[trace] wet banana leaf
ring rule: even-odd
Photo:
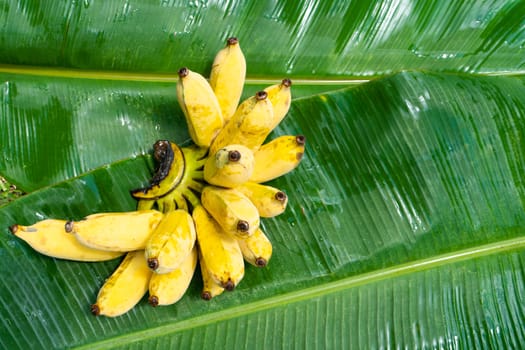
[[[214,55],[228,36],[240,36],[250,64],[248,68],[250,76],[277,77],[287,74],[297,77],[326,76],[347,78],[351,76],[369,76],[413,68],[468,72],[503,72],[525,70],[523,21],[525,5],[521,0],[459,1],[391,0],[330,1],[308,0],[286,1],[215,1],[149,0],[139,1],[123,0],[101,1],[90,0],[45,2],[37,0],[5,0],[0,8],[1,29],[0,36],[0,56],[4,64],[78,68],[90,70],[117,70],[121,71],[175,73],[181,65],[191,66],[195,71],[209,71]]]
[[[118,264],[118,260],[102,263],[71,263],[41,256],[10,234],[7,227],[14,223],[28,224],[46,217],[77,219],[94,212],[134,210],[135,205],[128,190],[147,183],[152,166],[148,156],[138,156],[110,164],[54,185],[45,187],[0,208],[1,303],[0,347],[5,348],[229,348],[233,347],[250,348],[523,348],[525,344],[525,272],[525,84],[523,79],[414,72],[402,72],[347,89],[296,99],[287,118],[271,136],[302,133],[307,137],[307,155],[297,170],[271,183],[287,192],[290,206],[283,215],[262,222],[274,245],[274,256],[265,270],[247,266],[246,277],[236,289],[207,302],[200,299],[201,283],[197,275],[185,297],[174,306],[153,308],[144,300],[125,316],[112,319],[92,316],[88,310],[104,280]]]
[[[248,62],[249,92],[261,80],[270,85],[286,77],[326,90],[326,83],[335,83],[331,90],[356,79],[380,76],[405,69],[500,74],[521,74],[525,68],[524,2],[519,0],[465,1],[385,0],[341,1],[309,0],[273,2],[247,1],[240,2],[197,0],[132,1],[128,0],[95,1],[91,0],[43,2],[36,0],[5,0],[0,7],[0,84],[0,146],[0,174],[27,192],[67,179],[111,162],[147,153],[156,139],[167,137],[180,143],[188,140],[175,99],[174,86],[177,70],[184,65],[208,76],[214,55],[229,35],[239,36]],[[300,83],[293,88],[298,92]]]
[[[0,2],[0,174],[30,194],[0,208],[0,348],[325,348],[525,348],[525,132],[525,21],[525,3],[519,0],[465,1],[384,0],[348,1],[166,1],[94,0],[64,1],[8,0]],[[136,206],[128,191],[147,184],[152,172],[151,144],[162,137],[184,144],[190,139],[175,97],[176,70],[185,65],[208,76],[214,54],[231,34],[239,37],[248,62],[246,96],[289,75],[294,81],[295,100],[288,117],[272,136],[301,133],[307,135],[307,155],[298,170],[271,183],[287,192],[291,201],[284,215],[262,222],[274,245],[274,255],[267,269],[247,267],[246,276],[236,290],[206,302],[199,298],[201,286],[198,273],[185,297],[174,306],[152,309],[145,300],[126,315],[113,319],[92,316],[88,310],[103,282],[120,262],[74,263],[43,257],[8,232],[9,224],[29,224],[47,217],[78,219],[95,212],[133,210]],[[382,78],[347,90],[338,89],[374,76]],[[477,76],[469,73],[519,75],[515,78]],[[390,74],[405,70],[460,73],[456,74],[407,72]]]

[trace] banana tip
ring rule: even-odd
[[[148,299],[149,304],[153,306],[154,307],[158,306],[159,304],[159,300],[157,296],[151,295]]]
[[[304,145],[306,141],[306,137],[303,135],[297,135],[296,138],[296,143],[299,145]]]
[[[100,309],[98,305],[96,304],[92,304],[90,308],[90,312],[95,316],[99,316],[100,314]]]
[[[183,67],[179,69],[178,72],[179,77],[182,78],[186,77],[189,73],[189,69],[187,67]]]
[[[255,95],[256,100],[259,101],[265,100],[268,96],[268,95],[266,91],[262,90],[263,91],[258,91]]]
[[[286,78],[282,80],[282,85],[286,87],[290,87],[292,84],[292,83],[291,79],[287,78]]]
[[[65,230],[67,233],[71,233],[73,231],[73,227],[74,223],[73,221],[67,221],[65,224]]]
[[[203,291],[201,294],[201,298],[204,300],[208,301],[212,299],[212,295],[211,292],[207,291]]]
[[[15,235],[16,235],[17,232],[19,228],[19,225],[17,224],[13,224],[15,225],[11,225],[9,228],[10,232]]]
[[[275,193],[275,199],[280,202],[285,202],[287,198],[287,195],[283,192],[281,191],[279,191]]]
[[[235,289],[235,285],[234,283],[231,279],[227,279],[229,280],[224,283],[223,284],[223,288],[228,291],[233,291]]]
[[[257,267],[265,267],[267,264],[267,260],[261,257],[258,257],[255,261]]]
[[[231,37],[227,39],[227,45],[230,46],[238,44],[239,41],[237,37]]]
[[[230,162],[236,162],[240,161],[241,157],[241,153],[240,152],[236,150],[231,150],[233,151],[229,151],[228,156],[228,158]]]
[[[250,227],[249,223],[247,221],[243,220],[239,220],[237,224],[237,231],[243,233],[245,233],[249,231]]]
[[[157,258],[148,258],[147,261],[148,267],[154,271],[158,269],[159,265],[159,262]]]

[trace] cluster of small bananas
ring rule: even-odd
[[[277,216],[284,211],[288,200],[285,193],[276,188],[261,184],[287,173],[297,167],[303,156],[305,144],[305,136],[282,136],[263,144],[269,134],[287,114],[291,101],[291,81],[286,79],[257,93],[239,104],[246,73],[246,62],[237,39],[229,38],[226,46],[215,57],[209,82],[201,75],[186,68],[180,69],[177,90],[178,101],[184,113],[194,145],[182,148],[166,139],[155,142],[153,153],[157,166],[149,187],[131,191],[132,196],[138,199],[137,211],[117,213],[97,213],[78,221],[49,219],[38,222],[31,226],[13,225],[10,230],[42,254],[58,258],[81,261],[104,261],[126,254],[118,268],[104,283],[90,311],[95,315],[118,316],[132,309],[148,291],[150,305],[171,305],[185,294],[199,261],[203,282],[202,298],[208,300],[227,290],[232,291],[244,276],[244,260],[257,267],[266,266],[272,254],[272,244],[260,227],[260,218]]]

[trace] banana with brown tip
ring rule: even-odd
[[[221,130],[213,142],[210,148],[210,154],[214,154],[221,148],[230,144],[241,144],[254,151],[258,149],[272,129],[273,121],[273,108],[271,102],[268,98],[268,94],[264,91],[259,91],[254,95],[241,103],[232,117]]]
[[[144,211],[100,213],[89,215],[83,220],[74,222],[70,221],[65,224],[65,228],[66,232],[72,233],[81,244],[95,249],[111,251],[122,251],[126,252],[145,248],[147,241],[154,230],[163,217],[161,212],[154,210],[142,210]]]
[[[255,167],[250,180],[257,183],[266,182],[281,176],[295,169],[299,164],[303,157],[304,153],[306,139],[302,134],[295,136],[282,136],[277,138],[262,146],[258,151],[254,153],[255,163]]]
[[[286,78],[287,79],[283,79],[281,83],[270,86],[264,89],[268,94],[268,97],[272,103],[274,115],[272,130],[283,120],[289,110],[291,103],[292,98],[291,91],[291,87],[292,83],[290,79]]]
[[[224,288],[217,283],[212,277],[210,272],[207,267],[199,248],[199,261],[201,273],[203,281],[203,288],[201,294],[201,298],[205,300],[210,300],[216,296],[220,295],[224,292]]]
[[[136,305],[141,299],[147,291],[152,272],[148,267],[145,260],[143,249],[137,251],[129,252],[113,274],[107,280],[99,291],[96,302],[91,307],[91,311],[95,316],[102,315],[112,317],[118,316],[124,314]]]
[[[242,252],[244,259],[251,264],[257,267],[265,267],[269,261],[271,257],[273,248],[271,242],[261,229],[259,228],[253,235],[246,238],[237,238],[237,242],[238,242]]]
[[[191,252],[194,246],[196,238],[195,227],[191,216],[186,210],[175,210],[166,213],[146,243],[145,254],[148,266],[154,271],[161,274],[170,272],[179,267]]]
[[[240,237],[245,237],[253,234],[260,224],[260,217],[257,209],[251,201],[242,193],[234,189],[226,189],[213,186],[206,186],[201,195],[202,204],[210,214],[219,224],[223,230],[230,234],[236,235]]]
[[[287,195],[282,191],[277,188],[253,182],[247,182],[234,188],[247,196],[257,209],[261,217],[270,218],[279,215],[285,211],[287,205],[288,199]]]
[[[244,84],[246,72],[246,62],[237,37],[228,38],[226,47],[220,50],[217,54],[214,60],[210,76],[210,84],[216,96],[222,112],[225,124],[235,112],[241,96]]]
[[[170,305],[175,303],[181,299],[188,288],[192,279],[197,263],[197,249],[195,246],[188,255],[182,262],[179,267],[168,273],[163,274],[153,273],[149,283],[149,296],[148,301],[152,306],[165,305]]]
[[[237,286],[244,276],[244,263],[242,253],[236,240],[225,232],[222,229],[218,224],[207,212],[202,206],[198,206],[194,209],[193,213],[201,255],[213,280],[226,290],[231,291]]]
[[[124,252],[116,251],[105,251],[91,248],[81,244],[74,236],[66,232],[65,228],[66,220],[47,219],[36,223],[30,226],[16,225],[11,226],[10,229],[13,234],[26,242],[35,250],[42,254],[55,258],[79,261],[101,261],[110,260],[122,255]]]
[[[209,156],[204,166],[204,179],[210,184],[229,188],[237,186],[247,181],[252,175],[254,164],[253,152],[248,148],[242,145],[229,145],[220,149],[214,154]]]
[[[181,68],[178,72],[179,78],[177,85],[177,98],[186,119],[190,136],[196,145],[203,147],[209,147],[211,143],[223,125],[223,116],[217,98],[207,80],[201,75],[186,68]]]

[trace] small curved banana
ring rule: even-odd
[[[268,97],[272,103],[274,115],[272,130],[283,120],[289,110],[291,103],[292,98],[291,91],[291,87],[292,83],[290,79],[286,78],[287,79],[283,79],[281,83],[273,85],[264,89],[268,93]]]
[[[242,237],[252,235],[259,226],[260,222],[259,214],[257,209],[251,201],[242,193],[234,189],[226,189],[212,186],[208,186],[203,189],[201,196],[202,205],[227,233]]]
[[[244,84],[246,72],[246,62],[237,38],[232,37],[228,38],[226,47],[220,50],[217,54],[214,60],[210,76],[210,84],[216,96],[221,109],[225,124],[229,120],[234,113],[240,100]]]
[[[217,98],[214,93],[207,80],[201,75],[186,68],[182,68],[178,71],[179,77],[177,85],[177,98],[186,119],[190,136],[196,145],[203,147],[209,147],[211,143],[223,125],[223,120],[222,113]]]
[[[13,234],[27,243],[35,250],[42,254],[55,258],[79,261],[101,261],[110,260],[122,255],[124,252],[114,251],[104,251],[87,247],[78,242],[75,236],[65,231],[66,220],[47,219],[36,223],[30,226],[16,225],[11,226],[10,229]]]
[[[281,176],[291,171],[297,167],[303,157],[306,139],[302,134],[295,136],[282,136],[277,138],[262,146],[258,151],[254,153],[255,163],[255,167],[250,180],[257,183],[266,182]]]
[[[209,156],[204,166],[204,178],[208,183],[213,185],[231,188],[239,185],[247,181],[252,175],[254,164],[253,152],[248,148],[242,145],[229,145],[220,149],[213,155]]]
[[[270,218],[279,215],[285,211],[287,205],[288,199],[287,195],[282,191],[273,187],[253,182],[247,182],[235,188],[249,198],[258,210],[260,217]]]
[[[161,212],[154,210],[146,210],[142,211],[123,212],[105,213],[99,213],[91,215],[80,221],[68,221],[65,225],[65,231],[74,234],[74,237],[82,244],[91,248],[109,251],[121,251],[126,252],[145,248],[147,241],[152,233],[163,217]]]
[[[131,195],[137,199],[144,199],[155,200],[164,196],[165,196],[174,190],[180,183],[185,172],[185,167],[186,161],[182,149],[177,145],[175,143],[164,140],[158,140],[154,146],[154,158],[159,163],[149,187],[138,189],[131,191]],[[142,207],[148,207],[144,203]]]
[[[141,299],[147,291],[152,272],[148,267],[145,260],[143,249],[137,251],[129,252],[113,274],[107,280],[99,291],[96,302],[91,307],[92,314],[96,316],[101,315],[112,317],[118,316],[125,313],[135,306]]]
[[[264,91],[259,91],[253,96],[247,99],[241,103],[232,117],[226,125],[221,130],[213,142],[210,148],[210,154],[214,154],[221,148],[230,144],[241,144],[254,151],[258,149],[272,130],[273,120],[273,108],[270,100],[267,98],[268,94]]]
[[[195,246],[183,261],[178,268],[168,273],[163,274],[153,273],[149,283],[149,296],[148,301],[152,306],[165,305],[170,305],[175,303],[181,299],[188,288],[192,279],[197,263],[197,249]]]
[[[236,240],[231,236],[224,232],[218,224],[207,212],[202,206],[197,206],[193,212],[193,217],[195,222],[199,247],[203,261],[204,261],[213,281],[225,289],[229,291],[233,290],[243,278],[244,274],[244,263],[242,253]]]
[[[263,231],[259,228],[253,235],[246,238],[237,238],[237,242],[238,242],[242,252],[244,259],[251,264],[257,267],[265,267],[269,261],[271,257],[272,253],[272,245],[270,241]]]
[[[146,244],[145,251],[145,256],[149,267],[158,274],[168,273],[179,267],[191,252],[194,246],[196,238],[195,227],[192,218],[188,212],[184,210],[175,210],[166,213],[149,238]]]
[[[215,282],[210,273],[203,258],[199,248],[199,261],[201,273],[203,281],[203,288],[201,294],[201,298],[205,300],[211,300],[212,298],[221,294],[224,292],[224,288]]]

